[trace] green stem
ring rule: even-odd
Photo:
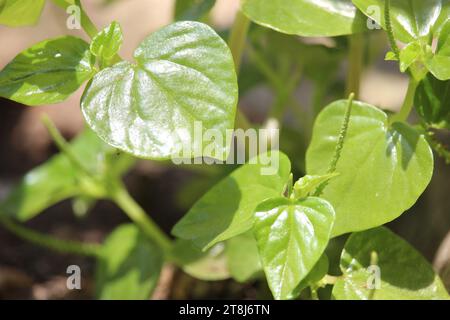
[[[58,252],[97,257],[101,255],[101,245],[83,243],[69,240],[64,240],[34,231],[15,222],[11,219],[6,217],[0,217],[0,221],[5,228],[19,237],[34,244],[51,249]]]
[[[233,58],[235,66],[236,75],[239,76],[243,53],[245,46],[248,31],[250,24],[250,20],[239,10],[236,15],[235,21],[232,28],[228,42]],[[251,127],[250,123],[245,115],[238,107],[236,115],[236,127],[241,128],[245,130]]]
[[[78,6],[80,10],[80,23],[83,29],[86,33],[91,39],[98,33],[98,30],[85,11],[82,5],[80,0],[75,0],[70,3],[68,1],[62,0],[53,0],[54,3],[58,6],[64,9],[66,9],[71,6],[74,5]]]
[[[69,6],[74,5],[78,6],[80,9],[80,23],[83,29],[88,36],[92,39],[97,35],[99,31],[98,29],[89,17],[87,13],[84,9],[82,5],[80,0],[70,0],[74,3],[69,3],[64,0],[52,0],[55,4],[64,9],[67,9]],[[119,54],[116,54],[109,63],[114,64],[123,60]]]
[[[235,65],[236,73],[239,74],[242,58],[243,53],[245,45],[250,24],[250,20],[239,10],[236,15],[235,21],[232,28],[228,43],[234,60]]]
[[[134,200],[129,194],[123,185],[120,184],[111,194],[111,198],[128,216],[131,220],[135,223],[157,244],[162,248],[164,252],[168,254],[171,250],[172,246],[171,240]]]
[[[319,300],[319,295],[318,297],[317,289],[313,288],[310,289],[311,293],[311,299],[314,300]]]
[[[361,76],[363,67],[364,53],[364,39],[362,33],[357,33],[350,36],[349,55],[348,54],[349,62],[349,71],[347,79],[346,90],[346,96],[351,95],[349,94],[354,93],[355,99],[359,99],[360,90]]]
[[[84,165],[72,151],[68,143],[61,134],[52,121],[48,116],[49,115],[44,114],[41,119],[47,130],[60,151],[65,154],[72,164],[86,174],[90,176],[91,174],[90,170],[86,167]]]
[[[398,122],[402,122],[407,120],[412,110],[414,103],[414,99],[417,88],[419,83],[412,76],[409,81],[408,89],[402,106],[400,112],[391,117],[390,123]]]
[[[97,27],[96,27],[87,14],[85,10],[84,10],[80,0],[75,0],[75,4],[80,7],[81,18],[80,16],[81,21],[80,22],[83,29],[86,33],[91,39],[93,38],[97,35],[98,31]]]
[[[395,37],[393,31],[391,20],[390,9],[390,0],[386,0],[385,3],[384,11],[385,25],[388,37],[389,42],[392,50],[396,56],[397,60],[400,60],[400,53],[399,49],[395,40]]]
[[[340,277],[336,276],[329,275],[327,274],[318,282],[318,286],[321,287],[323,287],[327,285],[333,285],[338,281]]]

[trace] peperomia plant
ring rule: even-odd
[[[450,162],[450,153],[434,136],[435,130],[450,130],[449,82],[450,78],[450,0],[324,0],[315,2],[303,0],[243,0],[227,42],[205,23],[216,1],[177,1],[174,16],[177,21],[149,35],[134,51],[134,61],[124,61],[119,54],[123,39],[121,26],[116,21],[99,31],[88,17],[79,0],[53,0],[65,10],[75,5],[80,11],[79,22],[90,38],[89,42],[73,36],[65,36],[41,42],[18,54],[0,73],[0,96],[30,106],[38,106],[62,102],[86,83],[80,106],[87,126],[80,136],[68,144],[48,118],[43,121],[61,152],[28,173],[0,204],[0,221],[7,229],[28,240],[59,251],[93,256],[97,259],[96,296],[103,299],[145,299],[151,297],[164,263],[174,264],[193,277],[209,281],[233,278],[239,282],[266,281],[275,299],[317,298],[350,299],[449,299],[446,289],[427,261],[412,247],[382,225],[394,220],[413,206],[429,184],[433,174],[433,149]],[[235,149],[221,139],[229,130],[255,127],[237,107],[239,79],[240,94],[261,82],[267,83],[276,96],[270,115],[281,126],[281,149],[262,152],[224,177],[196,201],[172,230],[173,240],[161,230],[127,192],[122,177],[139,158],[155,160],[206,158],[223,163]],[[72,197],[75,211],[82,216],[99,199],[113,200],[134,223],[117,227],[101,245],[64,241],[38,233],[21,225],[56,203]],[[400,71],[408,75],[410,82],[402,109],[394,115],[359,100],[360,78],[370,37],[368,26],[378,25],[385,29],[391,48],[385,59],[398,61]],[[3,0],[0,4],[0,24],[14,27],[37,23],[45,1]],[[303,76],[315,84],[311,108],[301,111],[293,96]],[[335,247],[336,237],[350,233],[338,262],[327,253]],[[339,85],[338,65],[349,56],[346,87]],[[304,41],[305,37],[334,37],[334,48]],[[408,123],[414,105],[421,121],[414,125]],[[291,111],[299,125],[293,128],[285,118]],[[265,171],[268,159],[278,161],[273,170]],[[340,266],[341,274],[332,274],[332,264]],[[212,133],[213,139],[196,139]]]

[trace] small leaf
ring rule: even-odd
[[[247,232],[245,233],[230,239],[226,242],[226,252],[228,259],[228,264],[231,275],[237,281],[243,283],[253,279],[262,271],[262,267],[256,241],[253,232]]]
[[[0,0],[0,24],[12,27],[16,27],[33,25],[37,23],[41,15],[41,13],[45,3],[45,0]]]
[[[333,237],[349,232],[360,231],[384,224],[396,218],[413,205],[426,188],[431,179],[433,171],[433,154],[423,135],[405,123],[395,123],[390,125],[386,114],[372,105],[354,101],[347,134],[336,171],[340,175],[331,180],[323,192],[323,197],[332,204],[336,212],[336,220],[333,232]],[[312,141],[306,154],[307,173],[311,175],[326,174],[330,161],[333,157],[341,126],[347,106],[347,100],[341,100],[328,105],[317,117],[314,127]]]
[[[236,170],[208,191],[173,228],[172,233],[177,237],[193,241],[200,248],[207,249],[219,242],[226,240],[250,230],[254,222],[254,210],[259,203],[266,199],[282,195],[290,174],[290,161],[282,152],[274,151],[269,154],[260,155],[256,164],[247,163]],[[263,175],[261,170],[266,167],[262,158],[271,157],[279,165],[274,175]]]
[[[59,38],[47,40],[39,43],[24,51],[15,57],[0,73],[0,96],[14,101],[32,106],[57,103],[63,101],[73,93],[86,81],[92,77],[95,71],[92,65],[92,56],[89,50],[89,44],[81,39],[70,36],[65,36]]]
[[[390,51],[386,53],[385,60],[388,61],[398,61],[398,59],[395,53],[396,52]]]
[[[217,153],[207,155],[219,159],[225,159],[229,146],[224,142],[227,135],[226,129],[233,129],[237,99],[237,81],[232,56],[225,42],[207,25],[196,22],[178,22],[153,33],[136,50],[134,56],[138,64],[121,62],[109,68],[104,69],[97,74],[83,96],[81,103],[82,111],[89,126],[107,143],[134,156],[161,160],[180,156],[183,148],[190,146],[183,158],[205,155],[205,149],[213,146]],[[210,141],[202,138],[207,129],[223,138]],[[200,148],[200,154],[195,153]]]
[[[419,85],[416,91],[415,100],[415,106],[418,113],[427,124],[438,129],[450,129],[450,80],[445,81],[441,81],[435,78],[431,75],[428,75]]]
[[[339,277],[333,289],[333,296],[340,300],[375,300],[450,299],[439,277],[435,274],[431,265],[413,248],[405,241],[384,227],[379,227],[366,231],[352,234],[348,240],[342,253],[340,264],[343,276]],[[377,261],[373,261],[375,256]]]
[[[214,6],[217,0],[176,0],[175,13],[175,20],[179,21],[186,20],[190,20],[192,21],[197,20],[201,20]]]
[[[223,243],[219,243],[215,245],[207,251],[203,252],[195,246],[192,242],[180,239],[177,239],[173,248],[173,255],[177,261],[178,265],[182,266],[183,271],[195,278],[206,281],[215,281],[224,280],[230,278],[230,273],[227,264],[227,257],[225,253],[225,247]]]
[[[307,175],[299,179],[294,185],[293,189],[295,198],[298,199],[306,197],[311,194],[322,184],[339,175],[338,173],[329,174],[320,176]]]
[[[426,64],[431,73],[438,79],[443,81],[450,80],[450,20],[447,20],[447,23],[445,24],[440,32],[439,36],[437,49],[434,55],[431,54],[427,56]]]
[[[85,175],[81,170],[72,163],[66,155],[61,153],[52,157],[46,162],[27,173],[0,204],[0,214],[6,214],[21,221],[26,221],[32,218],[45,209],[65,199],[86,194],[85,193],[83,182]],[[70,148],[80,161],[96,175],[106,181],[120,177],[132,164],[134,160],[124,155],[119,155],[111,148],[105,144],[90,130],[86,130],[73,141]]]
[[[149,299],[158,281],[163,262],[163,255],[159,248],[144,235],[135,225],[129,224],[119,226],[109,235],[104,244],[102,250],[102,255],[97,265],[96,278],[96,294],[97,298],[107,300],[132,300],[137,299],[142,300]]]
[[[312,269],[323,253],[328,243],[333,225],[335,214],[331,205],[326,201],[319,198],[310,197],[299,200],[294,200],[283,198],[272,198],[260,204],[256,209],[256,218],[254,231],[261,259],[270,289],[276,299],[287,299],[293,291]]]
[[[307,0],[243,0],[242,5],[242,10],[250,19],[256,23],[283,33],[300,35],[301,36],[331,36],[346,35],[367,30],[365,21],[353,5],[350,0],[342,0],[338,1],[332,0],[311,1]]]
[[[96,35],[93,39],[90,45],[90,50],[92,54],[101,59],[107,61],[112,59],[118,52],[123,42],[123,38],[122,31],[120,24],[116,22],[112,22],[111,24]]]
[[[409,67],[421,57],[422,48],[420,43],[418,42],[410,42],[406,47],[401,50],[400,55],[400,68],[401,72],[405,72]]]

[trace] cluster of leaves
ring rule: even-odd
[[[279,164],[276,174],[263,176],[261,161],[241,166],[207,191],[175,226],[171,232],[178,239],[167,247],[148,235],[150,230],[133,224],[120,226],[107,238],[98,255],[97,294],[98,298],[147,298],[156,285],[163,262],[169,261],[178,265],[187,273],[204,280],[217,280],[231,277],[242,283],[264,275],[275,299],[295,299],[308,287],[312,294],[327,284],[335,284],[331,295],[337,299],[448,299],[447,292],[427,261],[404,241],[382,226],[400,216],[414,204],[430,182],[433,172],[433,155],[425,134],[402,119],[392,118],[375,106],[351,99],[331,102],[317,115],[305,159],[305,175],[294,183],[290,159],[282,151],[271,151]],[[191,21],[178,21],[153,33],[134,51],[134,62],[123,61],[118,54],[122,43],[122,30],[115,21],[98,33],[90,42],[70,36],[43,41],[20,53],[0,73],[0,96],[31,106],[62,102],[87,82],[81,102],[81,109],[88,127],[78,138],[46,163],[31,171],[0,205],[0,214],[25,222],[56,202],[72,197],[82,213],[98,199],[112,199],[126,210],[131,204],[122,191],[121,176],[133,165],[134,157],[161,160],[174,156],[183,145],[192,141],[194,121],[202,121],[203,129],[224,132],[234,127],[238,94],[238,81],[230,49],[218,34],[205,23]],[[408,71],[414,84],[413,100],[425,126],[449,129],[448,87],[450,62],[450,0],[394,0],[385,2],[380,0],[324,0],[317,2],[302,0],[242,0],[242,12],[253,22],[281,33],[306,37],[350,35],[366,31],[366,15],[382,25],[394,40],[406,44],[401,51],[395,45],[387,58],[399,60],[401,72]],[[272,51],[260,53],[268,34],[255,32],[249,54],[256,66],[278,93],[278,103],[285,103],[298,81],[282,63],[293,60],[304,51],[306,58],[295,65],[308,73],[309,62],[319,58],[329,64],[329,71],[310,77],[323,88],[329,88],[340,59],[325,49],[298,42],[279,60]],[[0,2],[0,24],[15,26],[36,23],[45,1],[6,1]],[[177,1],[175,16],[177,20],[205,20],[215,1]],[[340,264],[342,274],[330,283],[329,262],[325,251],[334,237],[352,232],[342,252]],[[371,265],[381,269],[380,287],[373,289],[367,286]],[[277,33],[268,33],[269,40],[284,46],[288,38]],[[376,16],[369,8],[375,5],[388,15]],[[171,135],[176,129],[187,132],[183,140]],[[55,1],[64,8],[80,1]],[[436,49],[430,42],[437,38]]]

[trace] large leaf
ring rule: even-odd
[[[0,210],[1,214],[7,214],[21,221],[26,221],[32,218],[45,209],[65,199],[80,195],[84,195],[83,182],[85,175],[78,167],[73,164],[65,154],[59,154],[54,156],[46,162],[27,173],[0,204]],[[117,152],[105,144],[90,130],[86,130],[72,142],[70,148],[77,158],[83,165],[91,170],[96,176],[101,177],[108,181],[107,175],[112,179],[118,177],[129,168],[133,160],[129,157],[125,155],[118,155]]]
[[[235,280],[239,282],[245,282],[251,280],[259,274],[262,269],[256,241],[253,232],[247,232],[245,233],[230,239],[226,242],[226,251],[230,273]]]
[[[16,27],[32,25],[36,24],[38,21],[45,3],[45,0],[0,0],[0,24],[6,25],[12,27]]]
[[[404,43],[408,43],[418,39],[425,39],[432,33],[441,13],[446,11],[450,5],[450,0],[390,0],[391,4],[390,11],[393,30],[396,38]],[[352,0],[355,5],[363,12],[385,28],[384,12],[385,4],[385,0]],[[378,7],[378,11],[373,9]]]
[[[335,218],[334,210],[328,202],[319,198],[309,197],[299,200],[295,200],[284,198],[274,198],[261,203],[256,210],[256,219],[254,230],[262,262],[269,286],[276,299],[287,299],[293,291],[308,274],[322,255],[328,243]]]
[[[347,300],[366,300],[370,299],[379,300],[427,299],[448,299],[449,297],[441,281],[425,258],[406,242],[384,227],[380,227],[363,232],[352,234],[348,240],[342,253],[340,264],[343,276],[339,278],[333,289],[333,298]]]
[[[350,0],[323,0],[319,1],[303,0],[242,0],[242,10],[252,21],[280,32],[305,36],[334,36],[350,34],[357,32],[361,32],[366,30],[366,25],[365,21],[353,5]]]
[[[96,295],[98,299],[112,300],[125,299],[140,300],[149,299],[158,281],[163,262],[163,255],[158,246],[151,242],[135,225],[129,224],[121,226],[114,230],[112,234],[108,236],[102,248],[102,255],[98,262],[96,274]]]
[[[95,72],[92,64],[93,60],[89,48],[89,44],[83,40],[72,36],[65,36],[59,38],[47,40],[39,43],[24,51],[15,57],[0,73],[0,96],[25,104],[33,106],[56,103],[63,101],[80,87],[84,82],[92,77]]]
[[[138,157],[157,159],[163,159],[180,156],[183,147],[190,146],[184,157],[192,157],[196,149],[216,145],[219,152],[211,156],[221,159],[225,158],[228,147],[225,143],[226,129],[233,129],[237,99],[237,82],[231,53],[223,40],[207,25],[196,22],[178,22],[153,33],[136,50],[134,56],[137,63],[121,62],[98,73],[84,94],[81,104],[83,113],[87,122],[100,137],[109,144]],[[211,141],[203,140],[199,137],[207,130],[220,134],[223,139]],[[195,124],[202,126],[198,131]]]
[[[208,191],[189,211],[175,226],[171,233],[178,237],[191,240],[199,247],[204,249],[212,246],[217,243],[231,238],[247,231],[253,226],[254,218],[254,210],[259,203],[269,198],[280,196],[283,192],[290,173],[290,161],[282,152],[273,151],[271,155],[275,158],[279,156],[278,171],[272,175],[263,175],[261,169],[265,167],[260,160],[257,164],[246,164],[236,170]]]
[[[450,129],[450,80],[445,81],[441,81],[435,78],[431,75],[428,75],[418,86],[415,97],[415,105],[416,109],[424,121],[435,128],[445,128]]]
[[[213,281],[222,280],[230,278],[230,273],[227,264],[228,258],[225,253],[225,247],[223,243],[217,244],[205,252],[203,252],[190,241],[178,239],[173,248],[173,255],[177,261],[177,265],[181,266],[184,272],[185,272],[193,277],[206,281]]]
[[[323,195],[333,206],[336,211],[336,219],[333,235],[335,236],[349,232],[365,230],[388,222],[396,218],[413,205],[429,183],[433,172],[433,157],[431,149],[423,136],[405,123],[388,124],[387,114],[371,105],[354,101],[347,134],[336,171],[339,175],[331,180],[325,189]],[[319,115],[314,126],[313,137],[306,156],[308,174],[317,175],[326,173],[331,160],[334,156],[340,130],[348,102],[342,99],[327,106]]]

